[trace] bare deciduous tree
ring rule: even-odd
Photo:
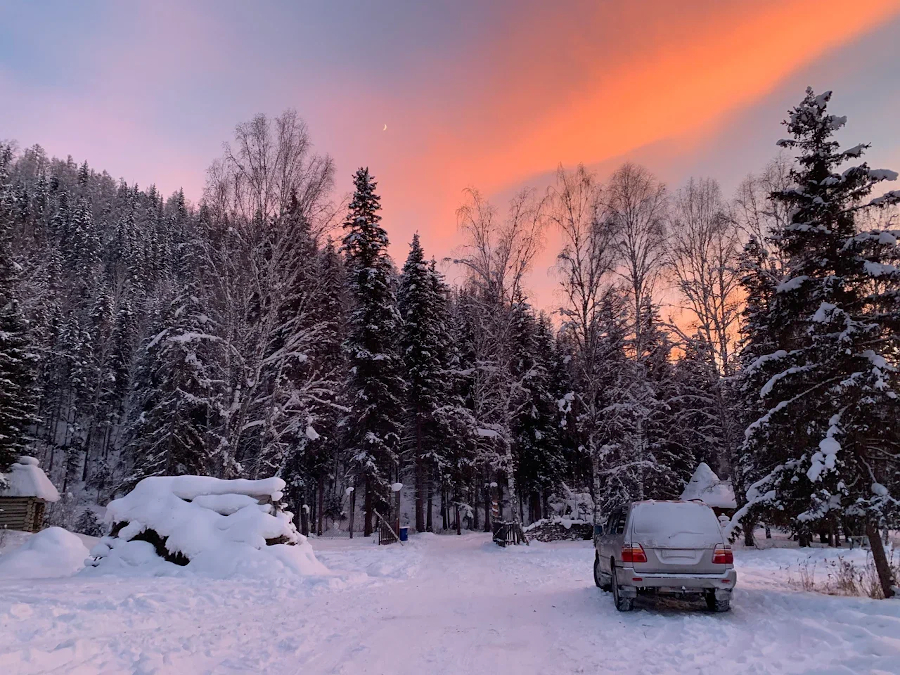
[[[507,217],[501,221],[496,210],[477,190],[466,190],[468,201],[457,211],[459,227],[465,238],[462,254],[453,261],[464,268],[469,294],[473,344],[477,366],[473,375],[473,416],[482,464],[490,469],[502,471],[505,476],[512,520],[519,521],[512,449],[512,423],[518,413],[521,385],[512,374],[512,338],[514,325],[513,303],[525,301],[524,279],[541,245],[544,226],[546,201],[537,199],[533,191],[522,191],[511,200]]]
[[[692,179],[675,194],[670,210],[669,229],[666,263],[686,309],[694,316],[693,326],[714,349],[720,374],[727,376],[733,373],[733,348],[741,311],[739,259],[741,248],[740,231],[722,199],[720,188],[714,179]]]
[[[659,180],[643,167],[628,163],[618,169],[612,176],[603,194],[604,217],[616,231],[616,251],[619,257],[620,273],[626,282],[630,292],[633,317],[633,351],[636,359],[641,359],[645,349],[643,328],[646,323],[644,312],[647,300],[652,297],[663,269],[663,264],[666,247],[666,215],[668,203],[666,187]]]
[[[333,211],[329,198],[333,180],[332,158],[314,155],[305,125],[291,109],[271,121],[262,114],[236,127],[234,149],[226,143],[224,156],[210,167],[205,203],[209,216],[206,256],[210,275],[206,285],[214,299],[220,334],[228,347],[225,368],[228,406],[224,412],[223,447],[216,453],[224,475],[236,472],[240,463],[245,473],[271,472],[282,465],[288,447],[314,419],[313,409],[334,402],[334,373],[323,372],[310,357],[319,338],[321,321],[314,314],[315,301],[324,291],[314,271],[318,261],[317,234],[324,230]]]
[[[602,187],[595,175],[580,165],[573,171],[558,169],[556,184],[551,188],[548,219],[555,224],[563,239],[563,249],[558,255],[556,268],[564,301],[560,313],[565,322],[562,329],[572,349],[573,398],[566,403],[573,415],[578,441],[591,461],[595,519],[599,517],[601,484],[601,455],[604,451],[602,441],[608,419],[603,389],[609,385],[609,379],[603,371],[612,361],[608,336],[610,306],[615,304],[616,287],[614,274],[618,261],[615,222],[602,217]]]
[[[330,206],[327,197],[333,182],[334,168],[331,156],[314,154],[307,127],[294,110],[290,109],[272,120],[262,113],[235,128],[235,147],[225,143],[223,157],[213,163],[209,170],[205,199],[218,216],[238,216],[245,221],[263,220],[282,215],[290,208],[292,200],[296,200],[300,210],[312,223]]]
[[[476,288],[483,299],[499,303],[512,301],[515,297],[522,295],[524,278],[541,246],[544,226],[545,203],[537,198],[532,190],[523,190],[515,195],[510,202],[507,218],[501,221],[494,206],[488,202],[478,190],[469,187],[466,191],[467,202],[457,210],[458,225],[465,239],[461,256],[453,261],[466,269],[469,284]]]

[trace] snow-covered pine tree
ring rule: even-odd
[[[561,483],[565,465],[559,431],[559,410],[557,404],[560,394],[553,390],[551,379],[555,345],[546,317],[536,317],[527,302],[520,300],[513,305],[512,350],[512,373],[517,382],[517,403],[513,426],[514,440],[514,454],[520,500],[528,497],[529,520],[534,521],[544,516],[549,493]]]
[[[682,347],[682,352],[674,365],[673,376],[673,393],[670,401],[672,420],[670,440],[677,448],[678,455],[693,456],[695,463],[704,462],[720,476],[729,475],[730,464],[720,416],[721,400],[719,389],[721,384],[717,368],[715,349],[702,332],[698,331]]]
[[[388,235],[380,223],[380,199],[375,190],[377,185],[367,168],[361,168],[354,175],[355,190],[344,225],[343,247],[352,303],[347,340],[345,344],[350,372],[348,385],[351,411],[347,421],[348,442],[355,474],[363,479],[366,489],[364,534],[368,536],[373,530],[372,512],[376,509],[384,515],[390,507],[390,485],[397,476],[402,424],[402,399],[404,388],[397,346],[401,325],[395,295],[392,263],[387,251]]]
[[[741,425],[746,428],[766,412],[765,403],[758,394],[770,377],[780,371],[778,361],[760,358],[776,351],[774,327],[769,324],[771,305],[779,281],[778,268],[772,265],[769,247],[757,236],[751,236],[743,248],[740,262],[741,285],[745,295],[744,307],[742,311],[741,340],[738,348],[740,367],[734,380],[734,396],[740,403],[738,407]],[[738,506],[743,507],[746,503],[746,489],[770,469],[765,456],[759,457],[754,456],[754,450],[765,452],[765,447],[750,448],[745,446],[735,450],[732,459],[732,481]],[[754,516],[751,512],[742,525],[745,543],[753,545]]]
[[[404,443],[409,449],[414,471],[415,489],[415,525],[418,532],[426,530],[426,485],[434,470],[433,458],[437,447],[444,441],[436,411],[447,402],[446,355],[447,322],[446,299],[431,267],[425,259],[418,234],[415,234],[400,277],[397,297],[402,323],[400,346],[406,390],[404,400],[405,406]]]
[[[827,113],[831,92],[816,95],[810,88],[785,123],[792,137],[778,142],[783,147],[796,150],[798,166],[791,173],[793,188],[773,194],[773,199],[791,206],[791,222],[776,234],[778,246],[786,261],[785,277],[775,289],[767,319],[774,350],[760,356],[747,369],[765,367],[775,371],[758,392],[766,411],[747,428],[744,450],[762,476],[748,491],[748,504],[734,517],[738,520],[753,511],[791,525],[807,540],[811,531],[837,526],[866,528],[885,596],[890,596],[892,584],[878,529],[896,523],[898,509],[897,474],[900,464],[900,409],[897,353],[900,348],[900,268],[896,267],[898,231],[858,231],[854,217],[860,210],[900,202],[900,191],[867,199],[877,182],[897,179],[893,171],[870,169],[865,163],[840,170],[847,161],[858,159],[868,146],[861,145],[842,151],[832,136],[847,120]]]
[[[638,490],[639,498],[677,498],[690,478],[695,466],[694,449],[672,443],[671,434],[673,423],[671,403],[676,392],[673,379],[673,367],[670,359],[673,345],[659,315],[659,308],[648,296],[642,304],[641,319],[643,325],[640,330],[643,353],[637,354],[631,374],[630,391],[627,401],[630,408],[631,430],[627,437],[632,450],[631,457],[640,476]]]
[[[127,451],[131,461],[131,470],[123,488],[131,487],[144,477],[160,475],[208,475],[214,468],[211,454],[217,443],[215,435],[219,431],[221,410],[220,390],[221,378],[216,371],[223,360],[217,351],[221,343],[202,304],[196,283],[186,282],[162,316],[161,330],[144,344],[138,384],[138,396],[142,399],[135,411],[137,418],[129,428]]]
[[[8,146],[0,145],[0,471],[4,471],[23,453],[26,446],[29,427],[34,423],[34,407],[35,399],[34,378],[36,359],[29,341],[28,327],[19,305],[17,264],[13,257],[11,238],[14,216],[14,198],[8,181],[9,171],[12,161],[12,149]]]

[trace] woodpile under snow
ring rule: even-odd
[[[542,542],[568,540],[588,540],[592,538],[593,527],[591,523],[583,521],[564,518],[552,518],[539,520],[526,527],[525,531],[528,537]]]
[[[327,569],[317,560],[307,540],[296,530],[290,513],[283,510],[279,504],[285,484],[281,478],[258,480],[225,480],[198,476],[146,477],[127,495],[109,503],[105,518],[112,527],[110,536],[103,538],[91,551],[93,567],[99,572],[112,573],[164,574],[189,572],[221,578],[237,575],[262,576],[290,571],[300,575],[327,574]]]

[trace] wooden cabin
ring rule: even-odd
[[[32,457],[22,456],[17,463],[13,464],[8,472],[0,475],[5,486],[0,488],[0,528],[36,532],[42,529],[46,503],[59,501],[59,493],[39,466],[38,460]]]

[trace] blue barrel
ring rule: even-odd
[[[399,526],[399,540],[402,542],[408,541],[408,536],[409,526]]]

